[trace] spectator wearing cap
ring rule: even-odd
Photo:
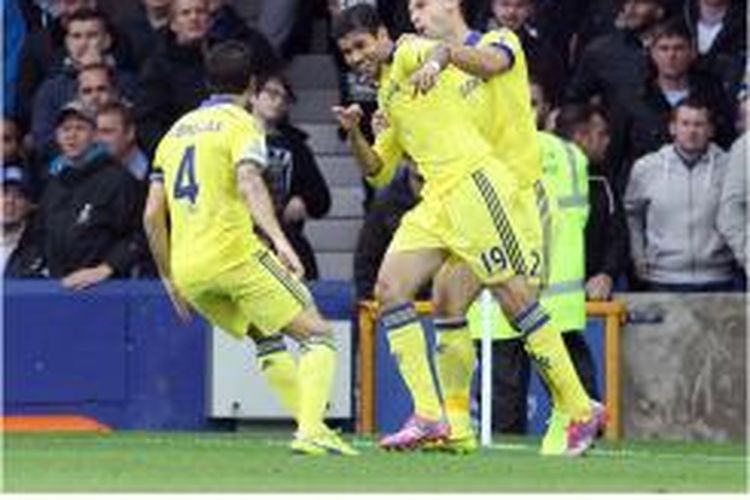
[[[684,20],[690,30],[695,41],[698,55],[697,63],[703,69],[713,73],[723,82],[728,93],[732,94],[736,91],[746,69],[747,45],[747,25],[746,0],[686,0],[683,9]]]
[[[690,96],[697,98],[710,105],[714,124],[714,141],[724,149],[729,149],[735,136],[733,104],[717,77],[696,66],[696,53],[689,32],[680,18],[674,18],[654,28],[649,51],[650,62],[649,77],[643,86],[636,100],[627,108],[625,125],[620,129],[620,133],[614,140],[613,149],[629,164],[647,153],[655,151],[671,140],[669,126],[671,112],[680,101]],[[623,169],[623,176],[620,185],[627,181],[627,169]]]
[[[719,210],[721,189],[728,166],[728,155],[711,141],[712,129],[710,108],[704,103],[688,98],[680,103],[673,112],[670,128],[675,141],[638,160],[632,170],[624,202],[629,226],[631,254],[636,274],[647,291],[691,292],[696,291],[731,291],[734,287],[735,269],[732,253],[724,238],[717,229],[717,214]]]
[[[207,0],[174,0],[170,5],[168,29],[150,57],[145,62],[139,75],[139,81],[134,106],[139,142],[149,153],[153,153],[159,140],[171,125],[181,116],[199,105],[209,95],[205,82],[205,70],[203,62],[203,56],[210,24]]]
[[[44,268],[44,262],[38,239],[38,234],[34,228],[32,193],[31,185],[28,174],[24,168],[13,165],[3,165],[3,188],[2,192],[3,210],[3,234],[2,270],[4,278],[30,278],[43,276]]]
[[[42,195],[39,208],[39,221],[45,258],[51,277],[62,281],[63,286],[74,289],[86,288],[107,279],[128,277],[145,254],[145,250],[140,225],[143,197],[137,181],[100,145],[95,142],[95,119],[92,113],[79,102],[74,101],[63,107],[58,117],[56,135],[61,155],[54,163],[51,177]]]
[[[266,129],[267,136],[268,166],[263,173],[279,220],[283,230],[304,265],[306,279],[313,280],[318,278],[318,268],[313,250],[304,233],[304,226],[307,219],[323,217],[330,209],[331,201],[329,189],[321,173],[314,156],[306,142],[306,134],[289,122],[288,115],[290,106],[294,99],[291,87],[283,77],[277,75],[270,78],[262,84],[251,98],[253,114]]]
[[[118,102],[112,102],[100,107],[96,114],[96,139],[108,148],[109,153],[123,165],[133,177],[139,181],[145,182],[150,171],[150,162],[146,155],[138,146],[136,140],[136,129],[130,108],[125,104]]]
[[[16,166],[22,168],[28,175],[31,199],[36,201],[40,192],[41,180],[42,175],[35,169],[33,164],[30,160],[30,155],[22,143],[23,131],[18,120],[12,116],[3,116],[2,134],[3,138],[2,161],[2,166]]]
[[[101,12],[89,9],[81,9],[70,15],[65,24],[65,42],[66,56],[63,64],[42,83],[34,97],[31,120],[31,132],[35,148],[49,155],[49,148],[54,140],[56,116],[63,105],[76,97],[78,93],[78,73],[85,65],[106,63],[114,68],[117,64],[111,53],[113,37],[109,29],[107,20]],[[135,77],[127,71],[116,69],[116,79],[122,89],[125,96],[131,96],[135,83]]]

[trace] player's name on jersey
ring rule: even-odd
[[[174,129],[171,135],[175,137],[181,137],[189,135],[197,135],[205,133],[213,133],[221,131],[222,127],[221,123],[213,120],[205,123],[191,124],[180,124]]]

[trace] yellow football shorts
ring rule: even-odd
[[[205,282],[199,283],[176,283],[178,288],[188,302],[210,322],[238,338],[244,338],[250,329],[265,336],[278,333],[294,319],[301,312],[312,305],[312,298],[307,288],[282,265],[274,254],[265,248],[254,253],[249,260]]]
[[[518,189],[515,178],[493,159],[461,181],[456,187],[440,198],[425,199],[403,217],[388,252],[413,251],[423,249],[443,249],[467,264],[483,284],[490,285],[500,283],[518,275],[526,276],[532,284],[540,285],[546,273],[545,231],[543,221],[547,221],[547,200],[541,183],[529,188]]]

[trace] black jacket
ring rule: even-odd
[[[171,125],[184,114],[198,106],[208,95],[205,79],[205,72],[203,58],[204,45],[200,43],[185,46],[177,44],[174,35],[170,32],[166,31],[155,51],[145,62],[139,74],[135,103],[135,112],[139,142],[149,154],[153,155],[158,142]]]
[[[586,279],[600,273],[604,273],[610,276],[614,281],[623,274],[627,266],[629,257],[629,243],[628,232],[622,200],[615,189],[611,187],[606,177],[592,172],[589,178],[589,198],[590,210],[585,232],[586,244]]]
[[[562,53],[551,45],[549,39],[542,37],[536,29],[529,27],[524,27],[518,34],[527,60],[529,72],[541,83],[542,87],[547,93],[547,97],[553,105],[559,103],[562,98],[568,76],[565,59]]]
[[[159,29],[154,29],[148,20],[146,10],[141,1],[137,5],[130,14],[118,20],[118,28],[127,42],[131,52],[135,67],[140,70],[148,58],[160,44],[168,29],[166,26]]]
[[[299,129],[290,125],[282,125],[278,131],[269,133],[267,139],[269,162],[264,174],[275,209],[283,230],[305,267],[305,278],[311,280],[318,279],[318,270],[314,252],[304,233],[304,221],[293,223],[284,223],[282,216],[283,211],[292,197],[299,196],[305,203],[309,216],[313,218],[323,217],[329,210],[331,205],[330,192],[312,152],[306,144],[307,135]]]
[[[699,56],[698,61],[699,67],[716,75],[722,82],[729,93],[734,94],[737,85],[741,82],[746,69],[747,45],[747,23],[746,0],[731,0],[731,4],[725,17],[723,26],[714,40],[708,52]],[[682,14],[686,25],[691,32],[692,38],[697,46],[697,24],[699,19],[698,4],[697,0],[685,0]]]
[[[40,201],[39,213],[44,253],[51,278],[61,278],[79,269],[98,265],[106,261],[114,270],[113,278],[129,277],[133,268],[146,255],[141,221],[144,198],[142,190],[127,170],[108,155],[97,152],[80,166],[67,168],[50,179]]]
[[[643,44],[635,33],[623,29],[593,40],[583,53],[576,72],[569,83],[565,93],[566,101],[583,102],[596,95],[601,95],[605,106],[610,110],[616,107],[626,106],[630,103],[641,88],[647,76],[649,56]]]
[[[17,245],[8,257],[5,265],[4,274],[5,278],[25,279],[26,278],[40,278],[46,276],[44,257],[39,239],[40,233],[37,226],[38,219],[30,214]]]

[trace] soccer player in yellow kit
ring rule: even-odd
[[[280,228],[261,175],[266,162],[265,136],[260,126],[245,108],[253,89],[255,73],[250,47],[238,42],[225,42],[211,49],[206,58],[207,81],[213,95],[198,108],[181,117],[163,137],[157,149],[144,219],[149,242],[163,282],[178,313],[183,319],[189,318],[188,303],[210,321],[237,338],[252,337],[271,362],[265,371],[281,368],[277,379],[266,373],[272,386],[295,416],[299,428],[290,446],[294,452],[313,455],[358,453],[322,422],[330,395],[335,367],[335,347],[330,325],[320,316],[307,289],[299,280],[303,268]],[[277,335],[281,330],[299,342],[302,353],[296,370]],[[276,255],[253,233],[255,223],[263,230],[273,245]]]
[[[461,0],[410,0],[409,9],[413,24],[421,35],[441,41],[412,79],[421,92],[428,92],[443,69],[451,65],[461,70],[457,87],[469,112],[493,148],[495,154],[519,181],[519,189],[533,189],[538,202],[544,235],[543,255],[544,272],[548,273],[548,250],[551,246],[553,213],[542,183],[541,159],[534,117],[530,104],[530,89],[525,56],[519,40],[511,30],[501,29],[482,34],[469,29],[461,12]],[[480,283],[467,267],[459,262],[453,261],[443,267],[434,282],[433,295],[435,322],[439,348],[436,355],[436,366],[444,396],[445,409],[452,429],[451,436],[443,448],[451,451],[464,452],[476,449],[476,439],[470,425],[469,406],[471,380],[475,364],[475,355],[467,329],[466,312],[480,290]],[[564,399],[571,393],[561,394],[553,383],[549,383],[554,405],[558,407],[572,407],[579,420],[585,419],[589,403],[578,397]],[[570,437],[575,440],[575,425]],[[597,402],[595,411],[602,412]]]
[[[460,258],[465,268],[489,289],[526,338],[528,349],[553,387],[563,396],[563,404],[578,418],[569,431],[569,454],[579,454],[589,447],[600,425],[600,409],[589,401],[577,377],[558,332],[554,331],[532,285],[538,283],[543,270],[542,230],[536,182],[542,173],[528,175],[529,182],[498,161],[481,128],[481,121],[473,118],[457,95],[456,80],[464,80],[458,89],[465,98],[482,85],[477,79],[467,78],[451,66],[433,81],[434,87],[424,95],[419,95],[422,65],[430,61],[424,44],[412,39],[395,49],[376,13],[365,6],[355,6],[344,12],[335,25],[335,35],[345,60],[354,70],[379,81],[379,105],[390,124],[371,149],[359,132],[357,108],[336,109],[339,121],[350,133],[350,142],[368,177],[375,185],[386,182],[404,152],[413,158],[425,180],[422,203],[405,216],[381,267],[375,294],[383,308],[381,318],[389,333],[389,341],[403,377],[414,399],[415,414],[399,432],[380,441],[385,448],[410,448],[447,438],[437,395],[429,375],[421,328],[411,303],[414,291],[439,270],[448,256]],[[473,297],[470,289],[459,294]],[[446,399],[454,396],[450,391],[444,391]],[[464,335],[471,349],[468,331]],[[466,330],[462,324],[454,330]]]

